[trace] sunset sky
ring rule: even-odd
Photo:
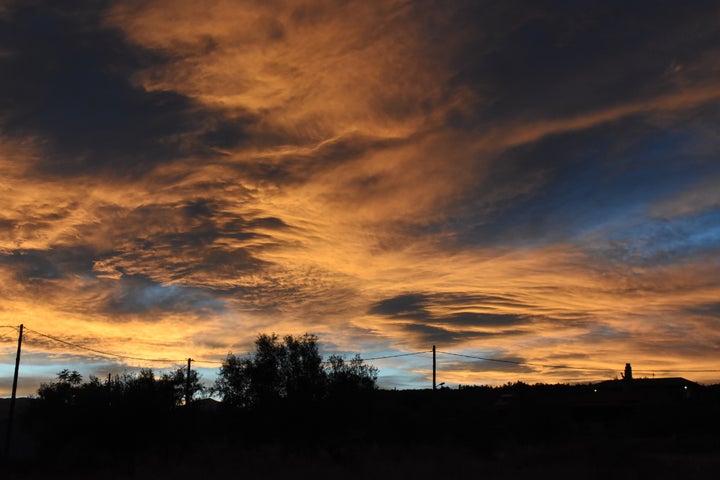
[[[680,376],[706,383],[720,381],[720,10],[718,1],[576,1],[214,0],[62,1],[0,0],[0,326],[0,396],[10,393],[19,323],[26,325],[19,392],[29,394],[64,367],[99,376],[149,367],[161,372],[180,366],[185,358],[219,362],[229,353],[248,353],[258,333],[318,334],[323,352],[374,357],[431,350],[519,362],[514,364],[438,355],[438,381],[447,385],[591,381],[617,377],[629,361],[639,376]],[[375,360],[383,388],[428,388],[432,377],[430,354]],[[117,358],[71,347],[36,332],[96,350],[139,358],[179,360],[175,363]],[[209,383],[219,364],[195,363]]]

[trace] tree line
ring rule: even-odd
[[[220,398],[225,405],[241,408],[275,407],[281,405],[302,405],[345,398],[375,389],[378,371],[376,367],[367,364],[358,356],[348,360],[338,355],[331,355],[325,362],[320,354],[318,336],[310,334],[299,336],[287,335],[281,338],[274,334],[259,334],[255,341],[255,352],[247,357],[228,354],[220,368],[214,385],[208,389],[201,382],[199,373],[193,369],[188,370],[183,368],[158,375],[151,369],[141,369],[139,373],[110,376],[104,381],[92,375],[85,383],[79,372],[65,369],[59,372],[56,381],[42,384],[38,391],[38,398],[49,405],[92,407],[106,406],[137,409],[170,409],[182,405],[186,398],[210,395]]]

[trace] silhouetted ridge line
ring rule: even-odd
[[[632,369],[636,372],[651,373],[715,373],[720,372],[720,369],[682,369],[662,370],[656,369],[658,370],[646,369]]]
[[[484,357],[453,353],[442,351],[437,351],[438,354],[442,354],[481,360],[486,361],[503,363],[532,366],[548,368],[593,371],[613,372],[617,370],[615,369],[584,367],[578,367],[563,365],[556,365],[542,364],[529,362],[495,359]]]

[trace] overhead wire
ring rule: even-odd
[[[219,364],[223,364],[226,362],[222,361],[212,360],[192,359],[192,362],[196,363],[200,363]]]
[[[128,359],[142,361],[156,362],[179,363],[186,361],[188,359],[176,359],[139,357],[114,353],[101,350],[89,347],[72,342],[41,332],[25,327],[25,331],[33,333],[64,344],[70,346],[92,352],[101,355],[109,356],[122,359]],[[422,351],[398,354],[380,356],[364,358],[360,357],[361,360],[366,361],[378,360],[418,355],[431,352],[431,349]],[[192,359],[193,362],[200,363],[221,364],[225,363],[224,361],[196,359]]]
[[[387,355],[383,356],[369,357],[363,357],[358,354],[353,358],[358,358],[362,361],[369,361],[386,359],[418,355],[432,352],[432,350],[426,350],[422,351],[406,353]],[[333,362],[327,360],[321,363],[329,365]],[[338,355],[336,354],[330,354],[333,355]]]
[[[118,354],[100,350],[70,342],[51,335],[47,334],[25,327],[25,331],[30,332],[63,344],[88,351],[101,355],[109,356],[122,359],[128,359],[142,361],[155,362],[178,363],[186,361],[187,359],[180,360],[172,359],[162,359],[139,357]]]
[[[153,362],[170,363],[184,363],[188,358],[180,359],[156,358],[139,357],[119,354],[105,351],[81,345],[41,332],[25,327],[24,330],[70,346],[92,352],[101,355],[109,356],[122,359],[128,359],[132,360]],[[196,359],[191,360],[196,363],[203,363],[220,364],[224,363],[223,361]]]
[[[422,351],[414,352],[409,353],[397,354],[381,356],[364,358],[365,357],[360,357],[361,360],[366,361],[378,360],[385,359],[402,357],[418,355],[432,352],[432,350],[426,350]]]
[[[118,354],[86,346],[26,327],[24,327],[24,331],[44,337],[71,347],[91,352],[99,355],[121,359],[151,362],[170,363],[184,363],[187,359],[152,358]],[[490,362],[555,369],[606,372],[615,372],[620,369],[573,366],[569,365],[549,364],[502,359],[443,351],[435,351],[439,354]],[[635,369],[636,372],[649,373],[719,373],[720,369]],[[363,361],[371,361],[413,356],[429,353],[433,350],[424,350],[420,351],[370,357],[363,357],[357,353],[358,358]],[[198,359],[191,359],[194,363],[217,364],[224,364],[226,361]],[[11,328],[18,331],[18,327],[10,325],[0,325],[0,328]],[[330,364],[326,360],[323,364]],[[250,353],[242,355],[253,355]]]
[[[519,365],[523,365],[556,369],[565,369],[589,371],[600,371],[607,372],[616,371],[616,369],[585,367],[579,367],[564,365],[553,365],[530,362],[496,359],[485,357],[441,351],[437,351],[437,353],[454,356],[481,360],[485,361]]]
[[[9,336],[9,333],[7,334],[4,333],[0,335],[0,340],[9,340],[13,339]],[[18,329],[18,327],[9,325],[0,325],[0,328],[4,328],[13,329],[17,331]]]

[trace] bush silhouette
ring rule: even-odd
[[[375,389],[378,369],[373,366],[364,364],[364,361],[357,355],[349,361],[345,361],[341,356],[335,355],[331,355],[328,360],[329,367],[327,373],[328,394],[332,397],[341,397],[360,392],[365,392]]]
[[[46,405],[52,407],[80,407],[97,409],[106,408],[127,408],[137,410],[169,410],[183,403],[187,386],[185,368],[179,368],[171,373],[164,373],[158,379],[152,369],[142,369],[136,374],[127,374],[111,376],[104,382],[91,375],[88,382],[83,382],[82,376],[76,371],[63,370],[57,374],[57,380],[49,383],[43,383],[38,390],[38,398]],[[200,382],[200,377],[196,370],[190,370],[190,396],[203,392],[205,388]]]

